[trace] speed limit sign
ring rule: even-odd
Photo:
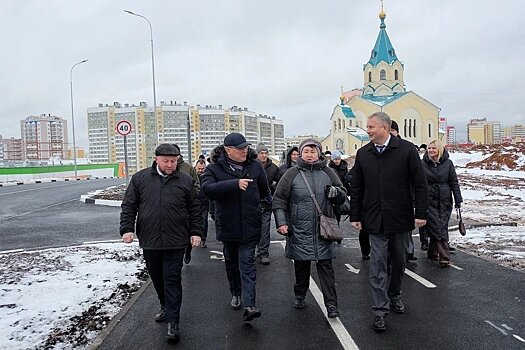
[[[116,128],[117,133],[118,133],[123,136],[129,135],[131,133],[132,129],[131,123],[125,120],[122,120],[117,123]]]

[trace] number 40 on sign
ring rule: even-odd
[[[132,129],[131,123],[125,120],[124,120],[117,122],[116,129],[117,133],[123,136],[129,135],[131,133]]]

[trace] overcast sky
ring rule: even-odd
[[[83,59],[90,60],[73,70],[75,117],[78,146],[87,147],[87,108],[117,101],[124,103],[153,102],[151,68],[150,34],[147,22],[122,11],[126,9],[147,16],[153,27],[157,96],[157,101],[187,101],[192,104],[248,107],[252,111],[273,116],[284,121],[286,137],[310,132],[324,137],[329,131],[329,118],[340,94],[341,84],[345,90],[363,87],[363,66],[368,60],[379,31],[380,0],[332,0],[318,1],[276,0],[254,1],[249,0],[137,1],[78,0],[34,1],[0,0],[0,38],[3,48],[0,57],[0,136],[20,138],[19,121],[31,115],[52,114],[71,120],[69,73],[72,66]],[[467,121],[475,116],[500,121],[505,126],[525,122],[524,102],[525,66],[522,61],[525,56],[525,20],[525,1],[455,0],[424,1],[418,0],[385,0],[387,31],[398,57],[405,65],[405,83],[408,88],[441,108],[441,114],[464,135]]]

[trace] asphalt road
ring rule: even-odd
[[[89,180],[45,183],[0,187],[0,251],[19,249],[29,249],[45,247],[53,247],[77,244],[87,241],[114,239],[119,239],[118,228],[120,207],[105,207],[86,204],[80,201],[80,196],[96,189],[103,189],[123,183],[123,179],[95,179]]]
[[[242,321],[242,312],[229,309],[230,298],[221,251],[221,244],[213,239],[213,231],[207,249],[194,249],[193,260],[183,268],[184,293],[181,320],[181,342],[175,346],[180,349],[455,349],[525,349],[525,274],[458,251],[451,257],[455,267],[444,269],[426,259],[423,251],[416,249],[417,265],[409,268],[404,280],[403,297],[407,311],[401,315],[393,313],[387,317],[388,330],[382,334],[375,333],[371,327],[373,319],[369,281],[369,261],[362,261],[356,235],[345,221],[344,226],[349,237],[337,249],[337,257],[334,261],[341,317],[335,321],[327,319],[315,297],[319,286],[315,268],[312,268],[315,284],[311,284],[305,310],[293,309],[293,263],[284,257],[282,242],[274,241],[271,246],[271,266],[258,265],[257,300],[263,316],[246,325]],[[100,345],[100,349],[166,349],[174,347],[164,342],[165,324],[157,324],[152,319],[160,306],[151,283]],[[280,235],[272,234],[272,239],[280,239]],[[210,220],[210,232],[214,226]]]
[[[210,221],[209,248],[194,249],[192,262],[183,269],[184,298],[181,319],[182,341],[175,347],[183,349],[476,349],[525,349],[525,274],[459,251],[452,256],[453,267],[444,270],[426,259],[423,251],[416,249],[417,265],[407,269],[403,287],[403,297],[407,310],[404,315],[392,314],[387,318],[388,331],[379,335],[371,329],[372,319],[368,261],[362,262],[356,233],[345,221],[342,226],[349,237],[337,248],[337,257],[334,261],[341,317],[335,321],[325,318],[324,309],[316,300],[318,286],[315,267],[305,310],[293,309],[293,263],[285,258],[280,236],[272,232],[271,266],[258,265],[257,301],[264,315],[250,324],[242,324],[242,311],[234,311],[229,308],[230,297],[221,254],[222,245],[214,240],[213,222]],[[124,182],[117,179],[101,179],[97,180],[0,187],[0,251],[19,249],[31,249],[78,244],[88,241],[117,239],[120,208],[81,203],[79,196],[95,189],[101,189]],[[101,344],[100,349],[154,349],[173,348],[164,341],[165,325],[152,321],[159,304],[150,284]]]

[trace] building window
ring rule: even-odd
[[[395,80],[398,80],[399,78],[398,74],[398,70],[395,70],[394,74],[395,72]]]
[[[334,127],[333,125],[334,132],[337,128],[337,121],[334,120]]]
[[[407,135],[407,121],[408,120],[404,119],[404,131],[403,135]]]
[[[411,139],[412,135],[412,119],[409,119],[408,130],[409,131],[408,135]]]
[[[432,138],[432,126],[429,122],[428,127],[428,137],[431,138]]]
[[[341,128],[341,121],[342,120],[338,119],[338,130],[342,129]]]
[[[368,75],[368,81],[371,82],[372,82],[372,72],[369,72]]]
[[[386,72],[385,70],[381,70],[380,73],[380,80],[386,80]]]
[[[414,119],[413,122],[413,137],[416,137],[416,119]]]

